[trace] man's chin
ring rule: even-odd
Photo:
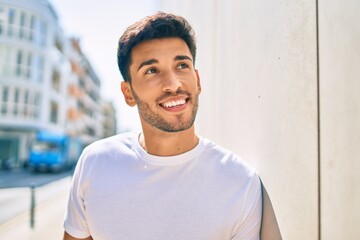
[[[155,125],[154,127],[155,127],[160,130],[164,132],[171,133],[173,133],[185,131],[189,129],[193,126],[194,122],[194,121],[187,122],[181,123],[178,122],[178,121],[175,123],[171,123]]]

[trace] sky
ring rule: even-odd
[[[118,69],[116,59],[117,42],[127,26],[142,18],[155,12],[154,4],[154,0],[103,0],[99,1],[79,0],[49,0],[57,12],[60,24],[64,32],[68,37],[73,36],[79,38],[83,53],[87,56],[100,79],[102,85],[101,92],[104,99],[112,101],[117,112],[118,130],[131,130],[135,131],[140,130],[140,123],[136,108],[132,108],[126,105],[121,92],[120,85],[122,78]]]

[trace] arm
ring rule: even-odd
[[[73,237],[65,231],[64,234],[63,240],[93,240],[93,238],[91,236],[86,238],[81,238],[81,239]]]
[[[282,240],[282,239],[279,227],[276,218],[275,213],[273,208],[268,194],[264,186],[262,184],[262,189],[263,207],[262,214],[261,235],[261,239],[264,240]]]

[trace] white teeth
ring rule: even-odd
[[[186,100],[185,102],[185,99],[181,99],[183,100],[172,101],[164,103],[162,105],[167,108],[173,107],[177,107],[176,106],[185,104]]]

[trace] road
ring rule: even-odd
[[[35,203],[38,204],[44,202],[65,191],[69,191],[69,186],[65,184],[59,185],[60,184],[54,185],[61,179],[68,178],[67,182],[69,182],[72,172],[71,170],[59,173],[32,173],[25,170],[19,170],[11,172],[0,171],[0,225],[16,217],[25,212],[29,211],[31,200],[31,185],[35,185]]]
[[[30,187],[32,183],[37,187],[39,187],[71,175],[73,171],[72,169],[65,171],[56,173],[48,172],[31,172],[24,169],[17,169],[19,170],[7,171],[0,171],[0,189],[5,188],[9,188]]]

